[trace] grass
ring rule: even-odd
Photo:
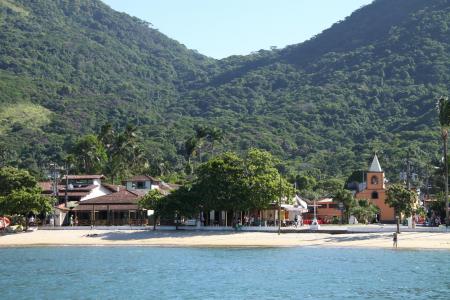
[[[0,135],[15,128],[25,128],[36,129],[41,127],[49,123],[52,112],[49,110],[39,105],[30,103],[16,103],[18,104],[8,105],[4,107],[0,111]]]
[[[2,5],[12,10],[25,16],[27,16],[29,15],[29,11],[26,10],[22,7],[15,3],[11,0],[0,0],[0,5]]]

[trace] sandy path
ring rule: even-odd
[[[25,246],[80,245],[101,245],[110,246],[131,245],[154,246],[218,247],[279,247],[302,246],[351,247],[387,248],[392,248],[392,233],[333,234],[315,233],[293,233],[277,235],[276,233],[252,232],[241,232],[237,233],[223,232],[216,232],[150,231],[142,231],[122,230],[118,231],[108,230],[39,230],[34,232],[4,235],[0,235],[0,247]],[[405,232],[399,235],[399,248],[408,249],[435,249],[450,250],[450,233]],[[88,237],[87,234],[98,234],[94,237]]]

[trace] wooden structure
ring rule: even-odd
[[[122,189],[114,193],[79,202],[78,206],[74,207],[70,212],[73,216],[78,221],[78,225],[113,225],[117,226],[126,225],[147,225],[147,214],[145,209],[139,209],[138,202],[142,194]]]

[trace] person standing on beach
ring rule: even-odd
[[[397,248],[398,246],[397,242],[398,240],[398,236],[397,232],[394,232],[393,237],[393,247]]]

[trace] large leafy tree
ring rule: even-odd
[[[161,211],[162,203],[162,201],[164,197],[159,190],[155,189],[150,191],[141,198],[138,203],[140,207],[146,209],[155,211],[154,212],[153,220],[154,224],[154,231],[156,228],[156,224]]]
[[[26,190],[31,190],[36,189],[37,183],[34,177],[30,175],[28,171],[15,168],[11,167],[4,167],[0,169],[0,196],[6,196],[10,194],[15,190],[23,189]]]
[[[45,196],[41,194],[39,189],[30,190],[20,189],[19,190],[15,190],[6,196],[0,197],[0,214],[9,215],[19,215],[26,218],[30,213],[37,214],[50,212],[52,209],[52,198]],[[26,229],[29,222],[25,222]]]
[[[449,174],[448,173],[448,132],[450,125],[450,103],[448,97],[439,97],[437,105],[439,117],[439,122],[441,129],[441,136],[443,144],[444,160],[444,182],[445,200],[446,223],[449,224],[449,211],[448,178]]]
[[[351,191],[343,189],[341,189],[336,192],[335,191],[334,197],[333,197],[335,201],[340,202],[343,204],[345,218],[345,222],[348,222],[350,211],[351,213],[352,208],[356,206],[358,204],[355,200]]]
[[[52,198],[46,197],[41,195],[41,190],[37,187],[37,183],[34,177],[30,175],[27,171],[9,167],[0,168],[0,215],[19,215],[25,217],[30,213],[36,214],[49,212],[52,208]]]
[[[280,163],[269,152],[253,148],[248,151],[244,163],[244,185],[249,208],[265,208],[272,203],[278,201],[282,198],[289,199],[293,196],[294,192],[292,185],[287,182],[282,176],[276,166]]]
[[[225,153],[214,158],[199,167],[198,173],[198,177],[192,188],[195,192],[197,196],[203,199],[205,208],[217,210],[231,210],[235,211],[253,209],[261,209],[266,208],[269,204],[278,202],[281,197],[288,198],[293,195],[294,191],[292,186],[283,178],[276,168],[277,160],[274,159],[271,154],[265,151],[256,149],[250,149],[247,153],[244,158],[239,157],[236,153],[230,152]]]
[[[394,184],[389,186],[386,192],[387,197],[385,201],[390,207],[394,208],[397,218],[397,232],[399,232],[399,224],[402,213],[407,217],[411,216],[414,212],[416,208],[417,196],[413,191],[407,189],[403,186],[399,184]]]
[[[192,188],[203,200],[205,208],[219,210],[225,210],[229,209],[233,210],[248,209],[248,203],[245,198],[244,169],[244,162],[236,153],[228,152],[214,158],[200,166],[197,173],[198,177]]]
[[[107,154],[104,146],[101,142],[96,135],[89,134],[80,138],[76,143],[72,151],[72,153],[75,158],[77,167],[80,172],[91,174],[101,173],[102,171],[107,159]]]

